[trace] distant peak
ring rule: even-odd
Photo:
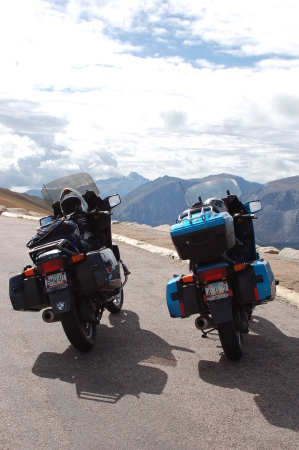
[[[138,182],[142,184],[145,182],[149,181],[149,180],[145,178],[141,175],[136,172],[132,172],[128,174],[126,178],[132,181]]]
[[[129,179],[135,180],[141,178],[141,174],[140,176],[137,172],[132,172],[126,177]]]

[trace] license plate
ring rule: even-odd
[[[228,297],[230,296],[229,290],[228,286],[227,281],[220,281],[218,282],[217,282],[205,285],[205,291],[207,300],[212,301],[210,300],[215,300]]]
[[[66,273],[64,272],[59,272],[45,277],[45,282],[46,290],[49,291],[64,288],[68,286],[67,281]]]

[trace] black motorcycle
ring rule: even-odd
[[[85,173],[79,173],[61,178],[43,186],[42,193],[47,205],[53,209],[53,214],[41,219],[36,235],[31,238],[27,245],[32,264],[25,267],[22,272],[9,279],[9,294],[14,311],[42,311],[42,319],[48,323],[61,321],[65,334],[74,347],[82,351],[89,351],[95,343],[97,326],[105,309],[114,314],[118,313],[123,306],[124,296],[123,288],[130,272],[120,257],[119,247],[112,241],[111,226],[111,210],[121,202],[119,195],[115,194],[104,199],[100,198],[98,189],[91,177]]]

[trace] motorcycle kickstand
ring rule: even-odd
[[[208,338],[207,334],[208,336],[208,332],[209,333],[217,329],[215,328],[217,327],[213,328],[207,331],[201,330],[202,332],[202,336],[200,337],[204,338]]]

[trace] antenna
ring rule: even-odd
[[[191,204],[183,187],[181,182],[179,182],[180,185],[184,193],[185,197],[187,200],[187,204],[191,205],[189,204]]]
[[[52,204],[53,204],[53,201],[49,192],[44,184],[43,183],[43,187],[46,191],[50,199]]]

